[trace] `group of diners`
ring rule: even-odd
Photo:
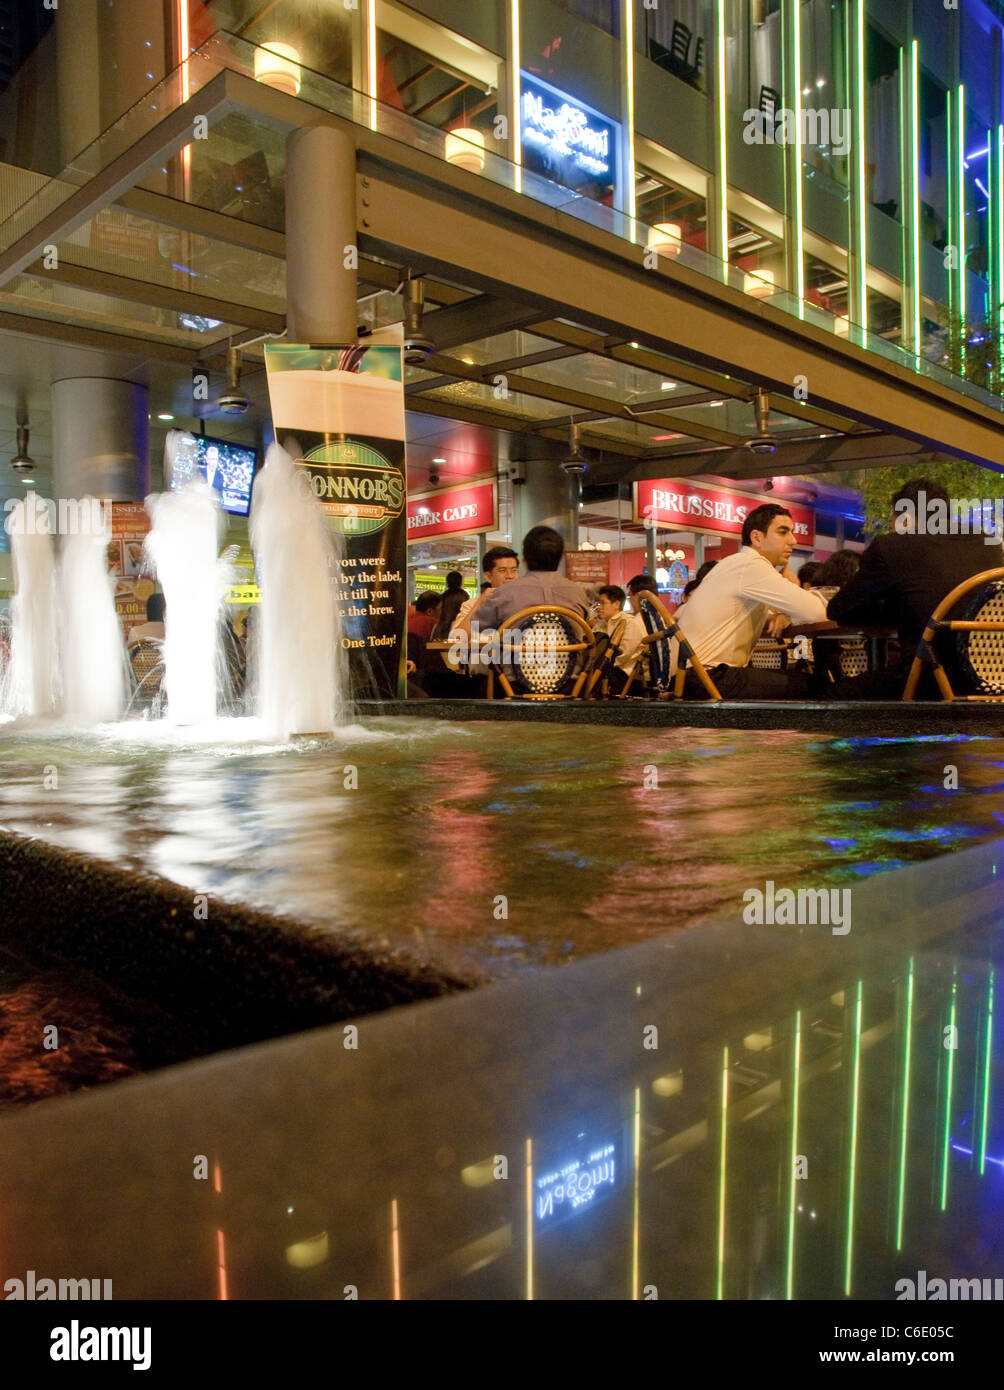
[[[702,566],[673,615],[685,639],[725,700],[900,698],[925,625],[936,607],[957,584],[1004,563],[1000,540],[988,545],[983,534],[922,534],[909,526],[919,497],[949,502],[943,488],[928,479],[908,482],[892,499],[894,530],[874,538],[861,555],[839,550],[824,563],[806,562],[796,575],[789,566],[796,539],[791,513],[779,503],[764,503],[746,514],[738,552]],[[649,680],[647,630],[642,614],[645,593],[657,595],[656,580],[647,574],[636,575],[625,586],[605,585],[590,593],[558,572],[565,551],[561,535],[548,526],[536,526],[523,541],[524,574],[514,549],[495,545],[484,556],[485,583],[476,598],[461,589],[459,572],[445,597],[421,595],[409,616],[409,693],[443,698],[483,696],[488,667],[477,660],[477,640],[529,606],[554,605],[579,613],[600,634],[620,633],[619,649],[606,675],[610,695],[618,695],[631,681],[631,692],[644,696]],[[783,639],[786,629],[824,623],[828,619],[842,626],[895,629],[886,667],[842,680],[823,664],[794,659],[785,669],[763,669],[751,663],[755,646],[765,636]],[[685,673],[684,698],[706,699],[707,689],[691,667]],[[426,639],[434,633],[449,641],[454,653],[426,649]],[[671,640],[669,670],[675,672],[679,643]],[[453,610],[444,624],[442,610],[448,598]],[[921,686],[920,698],[936,694],[934,687]],[[468,654],[465,663],[455,658],[461,648]]]

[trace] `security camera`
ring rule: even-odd
[[[240,416],[246,413],[250,407],[250,400],[238,390],[228,390],[222,392],[217,401],[217,408],[223,414],[229,416]]]
[[[419,336],[411,336],[404,341],[404,361],[411,366],[422,366],[435,351],[435,346],[429,339]]]
[[[580,456],[571,456],[561,461],[560,466],[565,473],[572,476],[584,474],[587,468],[586,460]]]
[[[429,476],[429,484],[432,488],[438,486],[440,482],[440,476],[438,472],[434,470],[431,470]]]
[[[755,455],[770,455],[776,451],[776,443],[769,433],[769,424],[770,402],[768,392],[758,388],[753,399],[755,412],[756,434],[746,442],[746,448]]]
[[[222,414],[233,417],[245,414],[250,407],[250,401],[240,389],[241,360],[239,349],[229,346],[226,355],[226,386],[217,399],[217,408]]]

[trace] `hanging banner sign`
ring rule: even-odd
[[[765,503],[776,501],[792,514],[796,547],[813,548],[815,544],[815,514],[811,508],[788,503],[779,497],[752,497],[692,483],[684,479],[642,480],[634,484],[634,518],[637,523],[651,520],[665,528],[707,533],[739,535],[748,512]]]
[[[520,75],[520,126],[524,165],[569,188],[599,200],[612,196],[618,179],[617,160],[619,137],[619,126],[570,94],[562,91],[530,73],[523,70]]]
[[[497,530],[496,486],[494,482],[486,482],[465,487],[456,487],[409,497],[407,527],[409,541],[456,533],[470,534]]]
[[[320,502],[342,546],[336,595],[343,648],[348,652],[353,698],[399,698],[405,693],[406,517],[405,424],[402,349],[399,343],[368,342],[349,346],[317,347],[282,343],[266,345],[265,353],[271,408],[277,437],[285,444],[287,431],[296,438],[305,481]]]

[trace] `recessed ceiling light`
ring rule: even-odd
[[[676,389],[676,383],[674,382],[665,381],[661,383],[661,390],[666,391]]]
[[[162,421],[172,421],[176,418],[173,414],[164,412],[158,414],[157,418]]]
[[[447,461],[445,457],[439,457],[432,460],[433,463],[439,465],[445,464]]]

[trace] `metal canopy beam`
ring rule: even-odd
[[[939,452],[886,434],[877,433],[780,443],[772,455],[757,455],[744,448],[716,451],[688,451],[644,460],[625,473],[625,481],[659,478],[685,477],[704,472],[737,479],[789,474],[806,474],[864,467],[935,462]]]
[[[488,293],[512,293],[513,267],[518,267],[520,297],[539,306],[544,315],[594,323],[604,331],[713,370],[719,369],[792,400],[796,379],[806,378],[812,404],[877,430],[890,430],[923,446],[981,463],[999,456],[1004,430],[1000,411],[839,339],[682,266],[646,271],[641,248],[471,174],[461,186],[458,171],[417,150],[401,146],[393,167],[360,151],[360,177],[366,180],[365,207],[360,207],[359,234],[365,250],[419,257],[434,272],[457,276]]]
[[[424,321],[424,332],[440,351],[459,346],[467,342],[522,328],[538,316],[537,311],[530,307],[492,296],[480,295],[426,315]],[[432,284],[427,286],[429,297],[435,298]]]

